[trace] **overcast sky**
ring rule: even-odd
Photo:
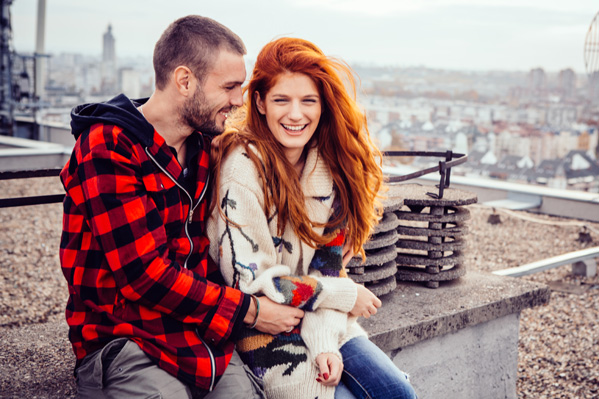
[[[473,70],[514,70],[527,71],[538,66],[554,72],[569,67],[580,73],[585,72],[583,51],[586,33],[599,7],[598,0],[248,0],[48,0],[46,7],[46,53],[72,52],[101,55],[102,35],[111,23],[116,41],[117,56],[134,55],[150,56],[155,42],[167,25],[178,17],[190,14],[198,14],[210,17],[226,25],[242,37],[248,49],[248,58],[253,59],[265,43],[279,36],[294,36],[311,40],[328,54],[340,57],[351,63]],[[15,0],[11,7],[14,48],[21,52],[32,52],[35,46],[37,10],[38,0]]]

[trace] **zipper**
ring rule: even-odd
[[[216,375],[216,370],[214,357],[212,352],[210,348],[201,336],[197,328],[196,329],[196,334],[206,349],[209,355],[211,364],[211,380],[209,388],[209,392],[211,392],[214,388],[215,381]]]
[[[188,224],[191,223],[193,214],[195,209],[200,203],[206,193],[210,179],[210,175],[207,176],[207,179],[201,194],[196,204],[193,204],[193,199],[186,189],[178,183],[174,177],[162,167],[150,153],[147,146],[145,148],[145,152],[149,157],[158,167],[165,174],[186,194],[190,201],[190,206],[187,220],[185,224],[185,232],[190,244],[190,251],[185,260],[184,267],[187,268],[187,263],[193,251],[194,246],[188,230]],[[210,358],[211,370],[211,380],[209,389],[210,393],[214,387],[216,375],[216,369],[214,356],[210,348],[201,336],[197,328],[196,329],[196,334],[206,349]]]
[[[148,147],[145,147],[145,152],[159,168],[162,172],[166,174],[187,196],[190,202],[190,208],[189,206],[188,216],[185,225],[185,233],[188,240],[190,244],[190,250],[187,256],[183,266],[187,269],[187,263],[190,257],[193,252],[194,247],[193,242],[189,234],[188,227],[192,220],[193,214],[195,209],[201,202],[207,190],[210,180],[210,175],[207,176],[207,179],[200,196],[196,204],[193,203],[193,199],[186,189],[181,185],[177,181],[172,175],[163,168],[149,152]]]

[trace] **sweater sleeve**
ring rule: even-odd
[[[320,308],[312,312],[307,312],[302,321],[301,336],[309,351],[310,359],[313,363],[318,355],[324,353],[333,353],[343,360],[342,356],[339,350],[341,338],[346,335],[348,317],[346,313],[341,312],[331,309]]]
[[[264,213],[264,199],[259,177],[252,161],[238,149],[225,160],[221,168],[221,179],[218,185],[219,201],[208,220],[207,231],[212,244],[210,249],[213,259],[217,259],[223,276],[228,284],[246,293],[255,294],[263,294],[276,302],[301,308],[310,311],[318,308],[317,304],[324,303],[334,307],[333,294],[354,290],[354,303],[357,289],[349,284],[332,284],[325,278],[322,283],[317,275],[308,275],[298,276],[292,275],[292,268],[277,262],[277,251],[299,251],[299,248],[293,248],[292,244],[279,237],[272,237],[270,224],[272,220]],[[340,310],[347,311],[347,303]],[[331,300],[324,300],[330,296]]]

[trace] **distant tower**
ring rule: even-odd
[[[106,94],[116,94],[117,88],[117,73],[116,62],[115,39],[112,33],[112,27],[109,23],[107,30],[103,36],[102,72],[102,91]]]
[[[103,62],[107,62],[114,63],[116,62],[115,45],[115,39],[112,33],[112,27],[109,23],[107,32],[103,36],[103,59],[102,57]]]
[[[575,72],[571,69],[566,69],[559,72],[558,80],[559,82],[559,90],[562,98],[566,99],[574,97],[576,89],[576,76]]]

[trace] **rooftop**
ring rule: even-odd
[[[61,203],[26,207],[0,209],[0,343],[3,349],[0,359],[0,391],[14,398],[29,392],[39,397],[51,397],[48,393],[60,389],[65,397],[73,397],[71,374],[72,363],[64,364],[64,353],[71,350],[64,340],[67,330],[63,320],[67,289],[58,261],[58,248],[62,215]],[[518,394],[520,398],[559,397],[594,397],[599,391],[599,339],[597,335],[599,315],[599,278],[572,277],[568,265],[557,268],[521,278],[531,281],[546,283],[554,287],[549,305],[525,310],[521,313],[518,369]],[[596,245],[599,238],[599,223],[521,212],[499,212],[501,223],[494,225],[486,222],[493,209],[480,205],[468,205],[471,215],[466,266],[468,279],[478,278],[481,273],[507,268]],[[0,181],[0,191],[5,196],[35,195],[61,193],[62,189],[56,178],[40,178],[27,181]],[[67,381],[55,379],[57,386],[47,387],[35,383],[40,375],[51,376],[69,376]],[[578,240],[584,225],[591,233],[594,243],[582,242]],[[31,364],[30,351],[46,353],[36,364]],[[400,282],[398,289],[405,289],[405,296],[416,291]],[[32,381],[26,387],[18,386],[23,381]],[[15,330],[16,326],[29,326],[24,330]],[[27,333],[26,337],[19,336],[22,331]],[[470,300],[464,292],[464,301]],[[443,290],[443,284],[436,290]]]

